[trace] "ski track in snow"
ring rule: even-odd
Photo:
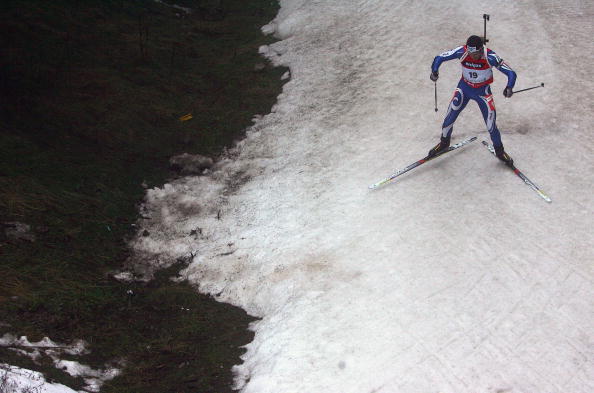
[[[235,371],[236,385],[243,393],[492,392],[588,393],[594,391],[594,310],[593,167],[594,84],[591,73],[594,3],[580,0],[507,2],[455,0],[449,2],[376,0],[282,0],[279,16],[264,29],[276,32],[279,41],[260,50],[277,65],[289,66],[292,74],[271,114],[257,120],[245,140],[218,162],[210,176],[183,178],[147,193],[146,212],[153,219],[142,221],[150,236],[138,236],[133,246],[153,264],[163,266],[192,252],[196,257],[183,274],[203,290],[262,319],[251,326],[257,334]],[[461,73],[458,61],[443,63],[438,84],[439,113],[433,111],[433,83],[428,79],[433,56],[462,44],[469,35],[483,33],[483,12],[492,15],[486,31],[489,44],[518,74],[516,90],[544,83],[546,87],[503,99],[506,77],[495,69],[494,95],[503,142],[519,168],[553,198],[552,205],[545,202],[479,144],[489,138],[477,106],[471,102],[454,126],[453,143],[478,134],[479,141],[412,171],[385,188],[369,191],[366,186],[420,158],[437,142],[447,105]]]

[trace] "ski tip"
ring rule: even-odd
[[[483,145],[488,146],[488,143],[487,142],[483,140],[482,143]]]

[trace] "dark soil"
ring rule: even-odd
[[[214,157],[241,136],[255,114],[268,112],[282,88],[280,77],[286,70],[255,66],[265,62],[258,54],[258,46],[272,42],[261,34],[260,27],[274,18],[279,6],[268,0],[180,0],[175,3],[195,10],[190,14],[158,2],[134,0],[4,0],[0,9],[0,336],[7,332],[35,341],[47,336],[60,343],[84,338],[92,353],[76,360],[95,368],[124,359],[124,374],[105,384],[101,392],[231,392],[231,366],[240,363],[241,347],[254,339],[247,326],[253,319],[241,310],[200,295],[187,283],[171,283],[180,266],[163,271],[150,283],[124,284],[109,277],[128,259],[127,241],[132,234],[145,187],[161,186],[173,174],[168,163],[170,157],[184,152]],[[49,378],[79,390],[85,384],[52,367],[47,359],[38,364],[0,347],[0,358],[11,363],[44,372]],[[24,236],[14,236],[15,223],[30,225]],[[180,117],[192,113],[192,120],[180,121]]]

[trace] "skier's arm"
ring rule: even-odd
[[[464,48],[465,47],[461,46],[451,50],[443,53],[435,57],[431,66],[431,70],[433,74],[437,74],[440,66],[442,62],[451,60],[455,59],[459,59],[463,56],[464,52]]]
[[[489,50],[488,55],[488,60],[491,66],[495,67],[501,72],[505,74],[508,78],[507,87],[513,89],[515,84],[517,75],[516,74],[507,63],[506,63],[494,52]]]

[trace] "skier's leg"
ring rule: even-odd
[[[442,132],[440,142],[429,151],[428,157],[433,157],[448,148],[450,144],[450,139],[453,129],[453,125],[461,111],[466,107],[469,99],[462,86],[463,82],[461,80],[454,92],[454,95],[448,107],[448,111],[442,125]]]
[[[459,115],[466,106],[468,102],[469,98],[467,94],[465,94],[462,84],[463,82],[461,81],[455,91],[453,97],[450,102],[446,116],[442,125],[442,137],[450,138],[453,130],[453,125],[457,119]]]
[[[491,138],[494,147],[501,147],[502,145],[501,136],[496,124],[496,111],[493,96],[488,85],[484,90],[484,94],[481,94],[476,100],[478,104],[484,119],[486,126]]]
[[[486,126],[491,138],[497,157],[503,161],[509,166],[513,166],[513,161],[509,155],[504,150],[500,133],[496,125],[496,111],[492,94],[489,86],[487,86],[484,91],[485,94],[478,97],[477,101],[485,122]]]

